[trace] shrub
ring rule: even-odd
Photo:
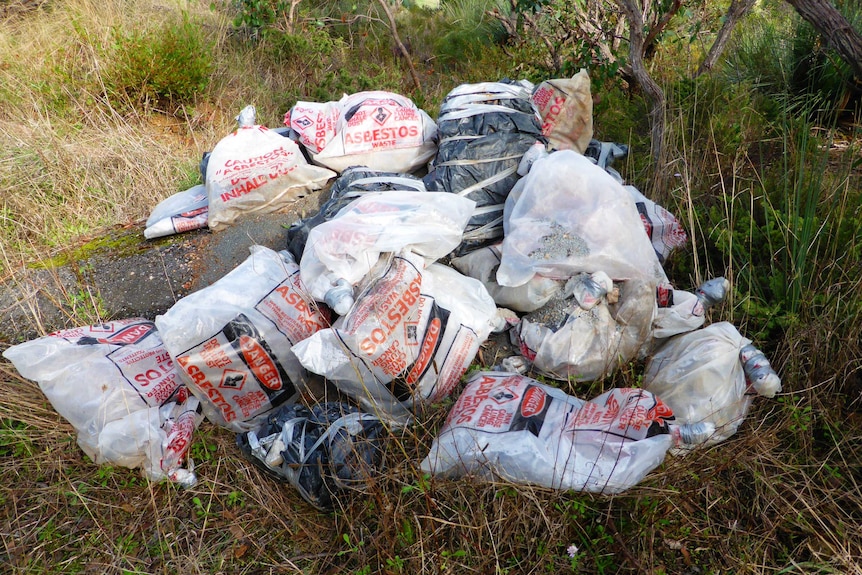
[[[190,101],[193,96],[206,88],[209,82],[212,65],[212,43],[208,41],[201,30],[184,15],[180,22],[167,22],[156,28],[142,31],[136,30],[127,32],[120,29],[114,29],[114,44],[111,51],[105,81],[108,98],[115,107],[126,108],[130,106],[174,105]]]

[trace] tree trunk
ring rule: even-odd
[[[698,68],[695,78],[711,70],[724,50],[725,47],[730,38],[733,28],[738,20],[742,18],[752,7],[756,0],[732,0],[723,24],[707,55]]]
[[[661,165],[664,149],[665,101],[665,96],[662,90],[649,74],[644,64],[643,58],[644,38],[643,31],[644,25],[643,14],[637,5],[636,0],[616,0],[629,22],[630,62],[631,72],[638,85],[644,92],[651,105],[649,116],[651,131],[651,154],[655,169],[656,183],[661,180]]]
[[[828,0],[787,0],[803,18],[811,24],[819,34],[824,37],[828,46],[835,50],[839,55],[851,68],[856,77],[862,79],[862,35],[853,29],[847,20]]]

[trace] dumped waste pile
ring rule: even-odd
[[[764,355],[729,322],[706,325],[706,310],[722,301],[732,286],[719,276],[688,292],[672,286],[662,266],[671,252],[688,241],[681,223],[623,179],[611,164],[629,152],[624,145],[592,140],[592,102],[585,70],[573,78],[543,82],[488,82],[458,86],[445,98],[436,121],[406,97],[382,91],[360,92],[329,103],[297,102],[285,115],[284,128],[272,129],[256,124],[253,106],[239,113],[237,130],[223,138],[201,161],[202,183],[167,199],[154,208],[144,233],[148,239],[208,227],[216,233],[253,213],[276,212],[313,193],[329,193],[320,210],[285,230],[288,251],[253,245],[246,260],[213,284],[184,297],[156,318],[132,318],[60,331],[9,348],[3,353],[24,377],[36,381],[54,408],[76,428],[80,448],[95,462],[138,468],[150,479],[195,485],[194,465],[187,450],[204,419],[235,434],[238,451],[272,477],[293,486],[313,506],[330,509],[335,498],[379,472],[386,442],[451,397],[451,411],[419,469],[436,477],[493,479],[612,494],[634,486],[668,457],[721,442],[737,432],[755,396],[774,397],[782,383]],[[568,383],[598,380],[635,360],[644,360],[643,388],[616,388],[586,401],[566,393]],[[493,332],[510,339],[512,354],[462,379]],[[338,389],[338,398],[316,403],[310,390],[321,383]]]

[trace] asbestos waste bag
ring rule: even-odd
[[[579,273],[604,272],[614,280],[637,279],[649,281],[656,285],[666,284],[667,280],[631,195],[605,171],[580,154],[570,150],[563,150],[546,155],[533,163],[526,177],[519,181],[507,200],[504,224],[505,228],[500,267],[497,272],[497,282],[502,286],[516,287],[526,283],[537,274],[554,279],[566,280]]]
[[[247,106],[237,118],[239,125],[238,129],[218,142],[209,156],[205,181],[209,208],[208,225],[214,231],[232,223],[243,214],[254,213],[269,213],[282,209],[311,192],[320,189],[336,174],[327,169],[309,164],[296,143],[263,126],[255,124],[255,111],[253,106]]]
[[[299,268],[287,251],[277,252],[262,246],[252,246],[250,256],[240,265],[213,284],[179,300],[163,315],[157,317],[156,322],[165,344],[190,389],[201,402],[205,416],[215,424],[239,432],[251,430],[275,408],[283,403],[296,401],[304,382],[304,371],[291,351],[291,347],[329,324],[327,313],[319,308],[306,294],[299,279]]]
[[[382,91],[367,91],[344,96],[340,101],[327,103],[297,102],[285,116],[284,124],[298,134],[298,140],[309,152],[314,162],[340,172],[351,166],[364,166],[376,170],[408,173],[426,164],[437,151],[436,139],[437,127],[434,121],[408,98],[394,93]]]
[[[446,255],[458,246],[464,228],[475,205],[472,201],[450,194],[438,192],[410,192],[398,191],[369,193],[361,196],[339,211],[334,218],[317,226],[310,230],[300,264],[302,279],[313,298],[328,303],[339,315],[345,315],[353,301],[353,289],[376,264],[382,253],[395,253],[405,249],[421,255],[430,263]]]
[[[605,273],[579,274],[570,279],[557,297],[541,308],[523,317],[515,330],[521,355],[532,363],[533,367],[545,375],[560,380],[592,381],[609,374],[636,357],[640,349],[649,338],[656,306],[654,285],[650,282],[635,279],[619,282],[615,285]]]
[[[451,260],[451,265],[465,275],[481,281],[498,306],[520,312],[529,312],[537,310],[545,305],[562,291],[565,282],[536,275],[523,285],[515,287],[500,286],[496,281],[496,273],[501,260],[500,243],[469,252],[464,255]]]
[[[547,137],[549,146],[556,150],[571,149],[584,154],[593,134],[593,106],[590,79],[586,70],[582,69],[571,78],[547,80],[538,85],[533,92],[531,98],[542,119],[542,133]]]
[[[202,418],[197,411],[197,401],[188,394],[153,322],[138,318],[64,330],[8,348],[3,354],[16,368],[23,377],[36,381],[51,404],[76,429],[78,445],[97,464],[108,464],[140,469],[152,481],[167,478],[187,486],[195,484],[193,472],[180,466],[190,444],[192,433]]]
[[[580,490],[602,493],[618,493],[634,486],[663,461],[669,448],[684,441],[701,441],[708,426],[675,426],[673,413],[658,397],[642,389],[614,389],[586,402],[524,376],[502,372],[487,371],[473,373],[421,466],[422,472],[451,477],[474,475],[491,480],[499,477],[514,482],[567,490]]]
[[[541,131],[541,122],[530,101],[530,83],[499,83],[462,84],[447,95],[442,105],[438,123],[440,141],[432,170],[425,178],[428,189],[448,192],[468,198],[476,202],[476,209],[465,231],[462,245],[458,251],[459,255],[500,239],[503,234],[503,205],[510,191],[520,177],[517,170],[523,156],[535,143],[544,141]]]
[[[346,168],[334,182],[330,191],[330,198],[321,207],[317,214],[293,224],[288,231],[288,248],[297,260],[301,259],[310,230],[318,225],[335,217],[340,210],[356,199],[368,193],[388,191],[402,191],[423,192],[427,191],[422,180],[409,175],[391,172],[383,172],[359,166]]]
[[[146,222],[144,233],[145,239],[152,239],[207,227],[208,219],[208,198],[205,185],[200,184],[172,195],[161,202],[154,208]]]
[[[293,351],[308,370],[326,377],[343,392],[359,401],[366,411],[397,423],[407,423],[412,409],[449,396],[491,331],[496,315],[496,307],[482,284],[440,264],[432,264],[425,269],[424,259],[408,252],[382,262],[369,277],[354,306],[329,329],[323,330],[296,345]]]
[[[736,432],[746,415],[754,395],[772,397],[781,390],[781,382],[763,355],[728,322],[720,322],[700,329],[669,338],[649,360],[644,377],[644,388],[660,396],[672,409],[681,423],[710,423],[716,431],[709,439],[710,445],[725,440]]]
[[[364,413],[349,405],[335,402],[325,402],[308,408],[299,404],[285,405],[269,415],[259,428],[237,435],[237,443],[242,453],[251,461],[275,478],[285,481],[295,487],[306,501],[320,509],[329,509],[338,493],[346,489],[361,488],[365,480],[373,475],[381,460],[381,440],[386,428],[377,417]]]

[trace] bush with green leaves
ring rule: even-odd
[[[189,102],[208,85],[213,62],[211,51],[214,47],[201,28],[184,15],[180,21],[169,21],[155,28],[139,30],[114,29],[114,45],[109,49],[107,71],[104,77],[108,99],[117,107],[122,109],[132,106],[170,106]]]

